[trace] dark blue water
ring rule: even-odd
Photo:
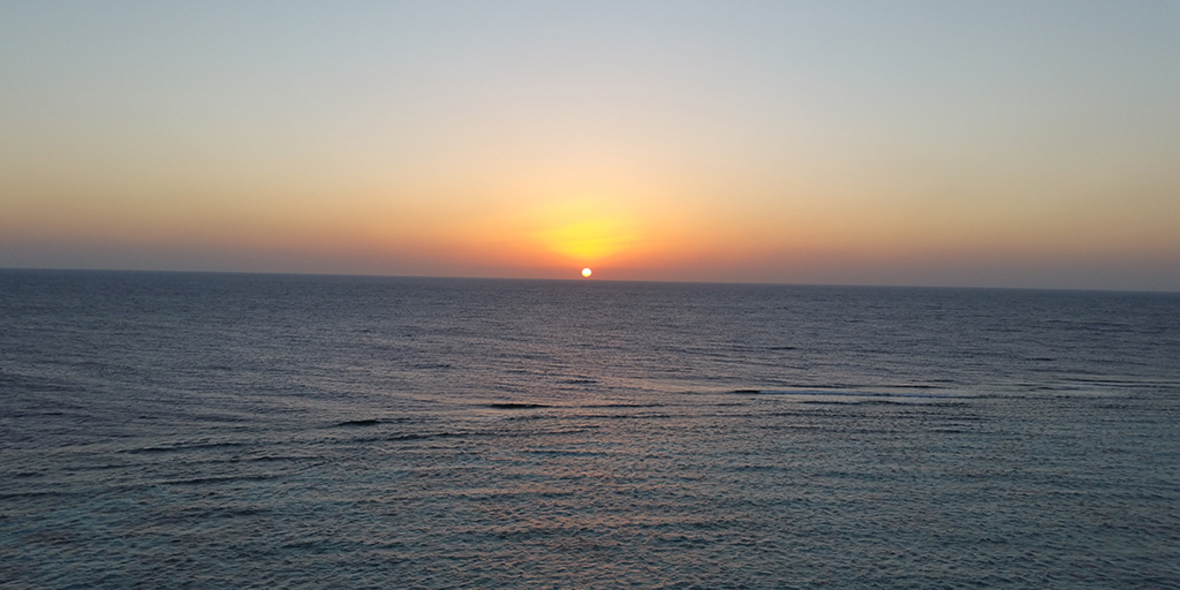
[[[0,271],[0,587],[15,588],[1180,588],[1180,295],[1168,294],[141,273]]]

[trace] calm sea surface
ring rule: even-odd
[[[1180,588],[1180,295],[1169,294],[142,273],[0,271],[0,587],[19,588]]]

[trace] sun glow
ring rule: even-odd
[[[588,278],[592,275],[592,270],[588,267],[582,269],[581,274],[583,277]]]
[[[688,237],[699,238],[706,233],[701,231],[688,232],[686,228],[701,229],[692,214],[694,210],[683,203],[669,203],[658,188],[640,190],[626,187],[611,191],[602,190],[588,196],[556,197],[552,195],[572,192],[561,186],[546,186],[541,189],[531,189],[514,203],[488,215],[474,215],[450,227],[463,233],[466,243],[463,255],[475,262],[514,265],[518,273],[556,278],[569,275],[571,269],[579,273],[585,268],[591,268],[590,278],[601,278],[593,272],[603,265],[610,266],[612,276],[627,268],[655,266],[691,254],[682,248]],[[439,243],[445,243],[445,237],[440,237]]]
[[[636,241],[636,237],[626,223],[608,218],[590,219],[537,232],[536,238],[551,251],[570,258],[596,259],[612,255],[625,250]]]

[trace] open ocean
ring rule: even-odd
[[[1180,588],[1180,294],[996,290],[7,270],[0,272],[0,588],[20,588]]]

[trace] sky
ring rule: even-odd
[[[591,279],[1158,290],[1180,291],[1180,1],[698,2],[694,1],[378,2],[77,2],[0,0],[0,267],[132,269],[578,279],[583,266],[595,269]]]

